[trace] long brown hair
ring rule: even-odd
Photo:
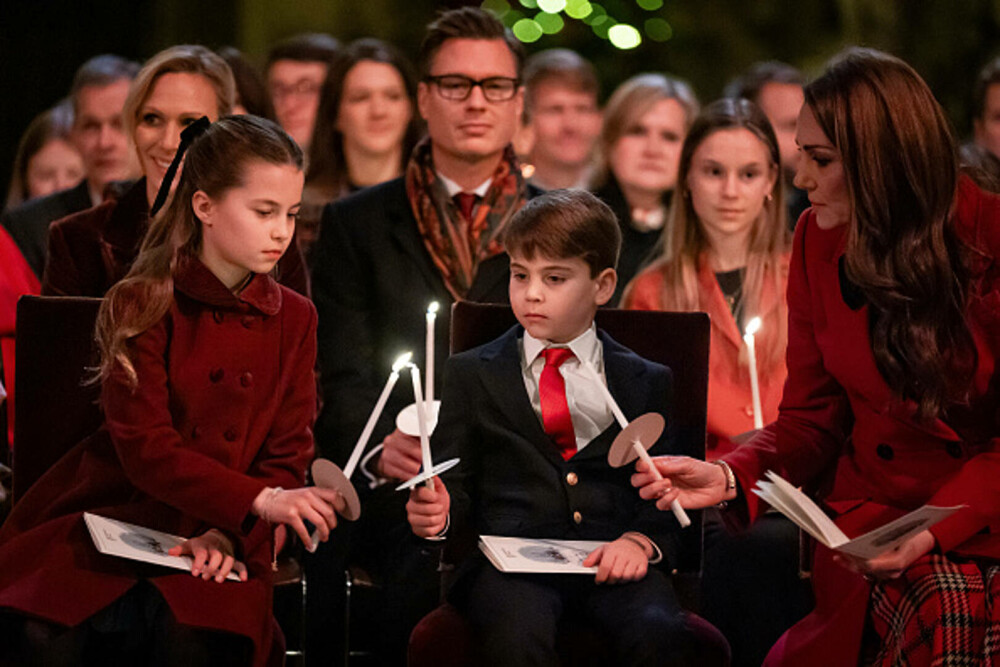
[[[919,419],[938,417],[951,403],[965,402],[976,362],[976,350],[965,314],[967,278],[960,256],[960,244],[948,222],[956,189],[958,171],[955,140],[944,113],[925,82],[908,64],[892,56],[871,49],[851,48],[834,59],[823,75],[805,88],[805,99],[822,129],[841,154],[853,214],[847,234],[845,265],[847,277],[860,288],[869,305],[869,332],[876,365],[883,378],[899,397],[917,402]]]
[[[198,190],[217,200],[229,189],[240,187],[248,164],[254,161],[277,165],[292,165],[301,170],[303,166],[303,155],[296,143],[275,123],[255,116],[230,116],[219,119],[194,141],[184,157],[184,166],[176,192],[169,205],[152,220],[137,257],[126,277],[109,290],[99,310],[95,335],[101,354],[98,376],[104,380],[120,366],[133,386],[138,382],[128,343],[163,318],[173,302],[173,272],[180,256],[196,257],[201,247],[201,224],[192,207],[192,197]]]
[[[347,75],[359,63],[368,61],[390,65],[400,74],[411,108],[411,118],[403,138],[401,155],[400,174],[422,131],[422,124],[416,110],[416,79],[411,65],[393,46],[375,39],[365,38],[353,42],[334,59],[320,93],[320,100],[317,114],[318,122],[310,145],[306,185],[315,190],[326,200],[342,197],[349,192],[349,174],[343,147],[343,134],[336,128]]]
[[[698,291],[698,272],[703,253],[709,250],[709,240],[702,227],[693,206],[688,179],[694,154],[706,139],[719,130],[738,128],[747,129],[767,148],[770,166],[777,173],[780,163],[778,144],[772,126],[759,107],[745,99],[720,99],[707,106],[694,121],[682,147],[679,163],[677,183],[669,218],[660,241],[661,257],[651,266],[651,270],[659,270],[664,276],[663,308],[669,310],[694,311],[704,309]],[[775,292],[783,297],[784,273],[783,259],[789,247],[789,239],[781,179],[776,177],[769,198],[765,200],[761,213],[753,223],[748,238],[747,265],[742,288],[744,311],[751,317],[759,313],[761,299],[767,280],[772,281]],[[787,312],[784,299],[780,297],[777,312],[763,324],[777,335],[762,337],[757,356],[761,370],[769,370],[782,361],[787,343]]]

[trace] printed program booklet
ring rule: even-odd
[[[594,574],[598,567],[584,567],[582,563],[590,553],[607,542],[591,541],[542,539],[481,535],[479,541],[479,548],[499,571],[513,573],[541,573]]]
[[[85,512],[84,519],[91,536],[98,550],[105,554],[158,565],[190,572],[193,560],[190,556],[172,556],[167,553],[169,549],[184,542],[184,538],[151,529]],[[239,582],[239,576],[231,571],[226,579]]]
[[[946,507],[924,506],[854,539],[849,539],[819,507],[799,489],[772,471],[767,471],[766,476],[769,481],[759,480],[753,492],[827,547],[865,559],[871,559],[894,548],[909,538],[946,518],[964,506]]]

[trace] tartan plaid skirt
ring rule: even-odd
[[[887,667],[979,667],[1000,664],[1000,575],[1000,566],[970,562],[955,562],[941,555],[933,554],[920,558],[897,579],[875,583],[873,587],[869,612],[873,631],[866,642],[864,664]]]

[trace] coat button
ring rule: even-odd
[[[752,405],[748,405],[744,407],[745,414],[749,417],[753,417],[753,409]]]
[[[883,459],[883,460],[890,461],[894,458],[894,452],[891,446],[884,443],[880,443],[876,448],[876,455]]]
[[[574,511],[573,516],[572,514],[573,520],[576,524],[580,524],[581,523],[583,518],[581,513],[578,511]]]
[[[218,310],[214,310],[213,313],[213,318],[216,323],[222,323],[224,319],[224,314]]]
[[[946,449],[947,453],[952,457],[958,459],[962,458],[963,454],[961,445],[956,442],[951,442],[947,444]]]
[[[240,385],[246,388],[252,386],[253,382],[253,375],[249,372],[244,372],[240,377]]]
[[[224,433],[224,439],[229,442],[233,442],[237,439],[238,435],[238,431],[234,428],[228,428]]]
[[[209,374],[209,378],[212,383],[218,383],[223,379],[224,375],[224,370],[220,368],[216,368],[211,370]]]
[[[566,482],[571,486],[575,486],[578,482],[578,475],[574,472],[569,472],[566,476]]]
[[[255,318],[252,316],[248,315],[242,317],[241,322],[242,326],[247,329],[250,329],[253,325]]]

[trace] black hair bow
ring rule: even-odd
[[[154,217],[164,204],[168,196],[173,182],[184,154],[194,140],[206,131],[212,123],[207,116],[202,116],[183,130],[180,135],[180,143],[174,157],[163,178],[155,200],[150,211],[150,217]]]

